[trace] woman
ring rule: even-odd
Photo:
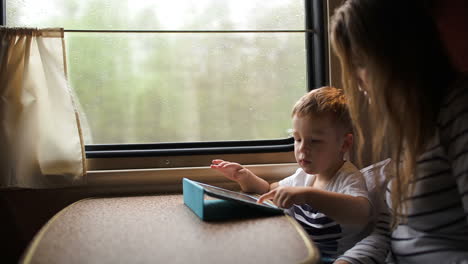
[[[338,259],[335,263],[380,263],[393,260],[403,263],[468,263],[468,78],[462,76],[456,72],[439,37],[435,24],[426,8],[418,1],[392,0],[349,0],[335,12],[331,27],[332,45],[341,62],[343,85],[349,101],[352,116],[357,125],[358,135],[362,135],[362,115],[367,113],[371,121],[373,151],[376,156],[384,147],[389,150],[395,163],[395,172],[388,186],[386,200],[391,212],[391,225],[388,212],[382,211],[375,231]]]

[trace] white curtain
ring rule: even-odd
[[[0,187],[38,188],[61,187],[83,184],[85,180],[86,169],[84,151],[84,147],[79,118],[72,91],[67,80],[66,60],[63,29],[0,28],[0,131]]]

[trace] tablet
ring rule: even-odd
[[[278,207],[268,200],[260,204],[258,202],[257,204],[258,198],[253,195],[251,195],[244,193],[233,191],[210,185],[194,181],[191,181],[199,185],[204,189],[206,194],[213,197],[222,199],[227,200],[235,201],[245,203],[251,205],[273,209],[280,211],[283,211],[283,209]]]

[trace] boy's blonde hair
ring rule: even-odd
[[[353,127],[343,90],[333,87],[326,86],[310,91],[299,99],[294,106],[292,112],[292,116],[298,116],[302,117],[313,114],[319,114],[317,115],[327,114],[331,115],[335,124],[339,127],[343,129],[345,133],[353,133]]]

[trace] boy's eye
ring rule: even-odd
[[[309,145],[318,144],[322,141],[321,140],[315,139],[311,139],[307,141],[309,142],[308,143]]]

